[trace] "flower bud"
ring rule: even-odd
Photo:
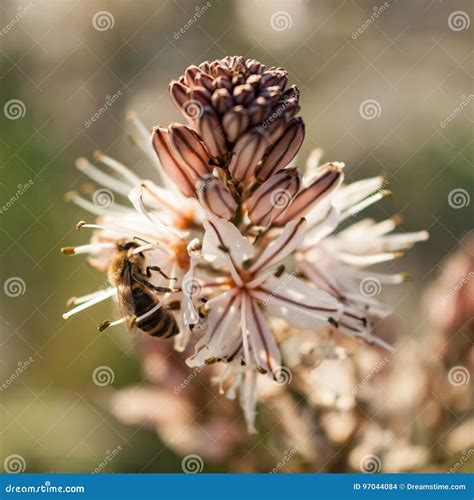
[[[265,182],[252,194],[247,203],[248,215],[253,224],[266,227],[270,225],[277,217],[285,213],[301,186],[301,175],[297,169],[285,169],[274,175]]]
[[[211,213],[224,219],[228,220],[234,216],[237,208],[237,204],[228,188],[216,177],[212,174],[208,174],[200,180],[196,187],[196,192],[199,200],[202,206]]]
[[[179,124],[174,124],[169,127],[169,144],[172,152],[179,162],[185,165],[189,174],[195,181],[199,180],[202,176],[210,172],[210,167],[209,165],[210,159],[205,149],[199,139],[196,133],[192,131],[189,127]]]
[[[236,106],[232,109],[223,115],[223,128],[229,142],[234,143],[244,132],[247,128],[249,123],[249,118],[247,112],[243,106]]]
[[[286,167],[296,155],[303,143],[305,131],[304,124],[301,118],[296,118],[289,123],[284,133],[263,161],[257,172],[257,178],[261,181],[267,179],[272,175]]]
[[[169,140],[169,131],[160,127],[154,129],[152,137],[152,141],[154,149],[160,161],[162,167],[164,171],[175,184],[182,193],[187,196],[194,196],[194,185],[195,181],[191,178],[185,166],[180,163],[170,149]]]
[[[334,191],[341,183],[343,179],[343,175],[341,166],[332,163],[328,163],[319,168],[317,173],[317,177],[313,180],[309,186],[299,192],[292,202],[287,211],[278,217],[274,222],[278,225],[284,225],[289,221],[298,217],[302,217],[305,214],[317,203]]]
[[[253,177],[257,165],[262,158],[269,144],[267,138],[257,130],[253,129],[245,133],[236,143],[233,149],[233,155],[228,168],[233,178],[238,181],[242,181]]]
[[[215,111],[211,108],[205,108],[203,113],[198,122],[198,130],[202,140],[211,156],[216,159],[222,159],[225,157],[227,150],[225,138],[223,131],[220,124],[220,121]]]

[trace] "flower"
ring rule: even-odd
[[[279,269],[275,271],[274,266],[290,255],[303,241],[306,230],[306,222],[304,218],[289,222],[278,237],[267,244],[259,240],[261,252],[256,256],[256,247],[232,224],[221,219],[211,218],[204,223],[205,231],[202,251],[204,259],[212,264],[213,269],[225,269],[224,279],[216,283],[211,277],[202,279],[201,286],[205,291],[209,290],[211,299],[206,298],[204,309],[208,313],[206,334],[196,343],[194,356],[188,359],[189,366],[193,367],[218,361],[237,362],[247,368],[241,370],[245,384],[254,385],[254,374],[248,372],[254,370],[269,374],[276,380],[281,370],[281,356],[272,331],[266,320],[262,305],[270,316],[281,318],[294,327],[316,330],[335,323],[341,312],[340,304],[327,293],[311,287],[295,276]],[[244,405],[249,428],[253,429],[253,404]],[[248,400],[255,402],[255,397],[249,396]],[[245,388],[251,395],[253,389]]]
[[[281,69],[267,69],[256,61],[234,56],[188,68],[185,75],[170,84],[170,94],[189,123],[154,127],[150,139],[144,125],[132,114],[128,115],[133,140],[155,166],[160,186],[151,180],[141,180],[123,164],[102,153],[95,153],[95,165],[82,157],[75,165],[108,195],[105,204],[93,195],[92,202],[73,192],[66,197],[98,217],[94,223],[79,222],[77,229],[92,228],[91,242],[83,246],[63,248],[65,255],[89,254],[89,262],[98,270],[109,273],[107,282],[99,291],[70,299],[65,319],[106,299],[115,297],[121,306],[125,292],[130,292],[120,318],[100,322],[99,331],[122,323],[139,330],[144,320],[158,311],[173,316],[174,349],[181,351],[195,350],[186,363],[194,369],[219,362],[226,366],[218,381],[231,399],[239,393],[248,429],[252,432],[263,373],[269,382],[278,381],[284,368],[280,348],[289,338],[297,338],[303,330],[315,336],[338,332],[391,348],[373,333],[374,321],[391,310],[360,289],[360,279],[371,278],[381,283],[400,283],[405,276],[368,273],[362,268],[398,257],[401,250],[427,238],[427,232],[390,235],[396,224],[394,218],[377,224],[367,219],[343,228],[345,221],[387,194],[381,176],[343,186],[345,164],[332,162],[319,166],[320,150],[312,153],[304,176],[293,163],[304,137],[304,123],[297,115],[299,92],[295,86],[285,90],[288,75]],[[145,311],[137,306],[137,285],[153,306]],[[129,207],[116,202],[115,195],[128,197]]]
[[[373,297],[381,292],[382,284],[398,284],[407,280],[406,273],[388,274],[365,271],[366,267],[398,258],[404,255],[402,251],[410,247],[416,242],[425,240],[429,237],[426,231],[398,234],[394,235],[390,234],[400,222],[400,218],[396,217],[377,223],[370,219],[363,219],[336,232],[344,222],[375,202],[391,193],[383,188],[385,180],[380,176],[349,184],[340,188],[329,201],[319,204],[308,214],[308,218],[312,221],[304,243],[296,252],[296,259],[306,277],[316,286],[320,287],[338,299],[344,307],[338,330],[344,334],[357,337],[391,350],[391,346],[373,335],[374,319],[382,319],[393,310]]]
[[[275,376],[280,368],[280,355],[272,333],[265,321],[260,305],[264,306],[270,315],[284,319],[291,325],[300,328],[315,329],[335,323],[340,314],[340,304],[327,293],[311,287],[295,276],[274,267],[290,255],[302,242],[306,229],[306,222],[303,218],[289,222],[279,236],[267,245],[263,241],[259,247],[264,249],[256,257],[256,248],[229,222],[215,218],[204,222],[205,232],[203,247],[203,256],[214,268],[227,270],[224,278],[219,284],[202,281],[203,289],[213,288],[212,298],[206,300],[204,309],[209,312],[207,333],[196,345],[196,354],[188,361],[191,366],[201,365],[205,362],[222,360],[231,361],[238,358],[246,365],[256,363],[259,371]],[[251,360],[250,350],[254,356]]]

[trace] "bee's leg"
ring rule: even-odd
[[[146,275],[148,278],[152,276],[151,270],[152,271],[156,271],[160,273],[165,279],[172,280],[176,280],[176,278],[171,278],[164,273],[159,266],[147,266],[146,269]]]
[[[144,286],[149,288],[157,292],[162,293],[173,293],[177,292],[181,290],[180,288],[172,288],[166,287],[156,286],[145,280],[139,279],[141,280],[136,280]]]

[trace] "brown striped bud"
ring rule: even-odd
[[[247,112],[243,106],[236,106],[231,110],[224,115],[222,123],[227,139],[230,143],[234,143],[244,132],[248,128],[249,118]]]
[[[237,204],[228,188],[216,177],[212,174],[208,174],[199,181],[196,187],[196,193],[201,204],[206,210],[215,215],[224,219],[228,220],[234,216],[238,205]]]
[[[325,198],[337,188],[341,183],[343,179],[342,166],[332,163],[327,163],[319,168],[313,181],[305,188],[301,190],[293,200],[290,206],[286,212],[275,219],[276,225],[283,225],[293,219],[301,217],[305,214],[318,202]]]
[[[196,181],[211,171],[211,167],[209,166],[210,160],[209,156],[196,133],[186,126],[179,124],[174,124],[169,127],[169,143],[171,152],[173,153],[178,162],[185,165],[190,176]]]
[[[301,177],[300,172],[296,169],[285,169],[274,175],[265,182],[252,194],[247,203],[248,215],[253,224],[260,226],[268,227],[276,218],[285,213],[301,186]]]
[[[299,110],[298,100],[299,92],[296,87],[286,88],[288,77],[286,72],[280,68],[265,69],[264,65],[252,59],[246,59],[240,56],[232,56],[210,62],[206,61],[197,66],[191,65],[179,79],[171,82],[170,91],[174,102],[183,113],[192,127],[200,136],[202,142],[215,164],[225,168],[234,156],[240,154],[240,150],[234,151],[238,140],[253,129],[258,128],[262,130],[268,141],[265,150],[266,154],[271,143],[277,140],[288,122]]]
[[[233,149],[233,155],[228,167],[233,179],[240,181],[251,179],[254,175],[256,167],[259,162],[262,158],[269,144],[267,138],[261,133],[255,129],[246,133],[238,139]]]
[[[206,108],[203,113],[198,122],[198,130],[201,138],[205,145],[207,150],[211,156],[217,160],[221,160],[226,156],[227,148],[224,133],[221,127],[220,121],[215,111],[210,108]]]
[[[170,94],[175,105],[180,109],[183,104],[189,99],[188,94],[188,88],[183,84],[173,79],[169,86]]]
[[[261,181],[263,181],[275,173],[287,166],[296,155],[300,148],[304,140],[305,130],[304,124],[301,118],[296,118],[289,123],[282,136],[271,150],[262,163],[257,172],[257,178]]]
[[[160,127],[158,127],[153,130],[152,143],[164,171],[167,175],[176,185],[183,194],[187,196],[194,196],[194,184],[195,182],[188,172],[185,166],[180,163],[170,149],[169,140],[169,134],[167,130]]]

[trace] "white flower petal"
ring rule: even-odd
[[[428,240],[429,236],[427,231],[418,231],[420,232],[403,233],[384,236],[379,238],[374,241],[373,246],[374,250],[383,252],[390,251],[392,252],[406,249],[414,245],[415,243]]]
[[[204,365],[208,359],[220,359],[232,354],[230,346],[233,346],[235,337],[240,338],[240,298],[235,291],[226,292],[227,296],[226,299],[218,303],[215,307],[211,308],[208,318],[208,326],[206,334],[196,343],[194,355],[187,359],[186,362],[191,367]],[[227,348],[226,352],[223,348]]]
[[[315,286],[326,291],[335,297],[339,297],[343,296],[342,288],[340,287],[335,275],[328,270],[326,267],[308,259],[308,255],[303,257],[301,256],[297,259],[298,267],[304,274],[307,279]]]
[[[372,219],[368,218],[360,220],[357,222],[340,231],[337,236],[343,238],[348,238],[374,237],[382,236],[385,234],[389,233],[395,229],[399,223],[399,217],[396,216],[377,223]]]
[[[151,223],[155,225],[157,230],[159,230],[174,234],[178,237],[184,237],[186,234],[170,226],[165,224],[161,221],[157,215],[150,211],[146,208],[143,202],[143,195],[142,193],[143,189],[141,185],[138,185],[130,191],[129,195],[129,199],[133,205],[136,210],[144,215]]]
[[[338,189],[333,198],[333,202],[341,211],[359,202],[382,187],[385,181],[384,176],[379,176],[370,178],[344,185]]]
[[[267,308],[270,315],[284,319],[288,324],[297,328],[308,329],[317,329],[328,325],[328,322],[333,322],[338,319],[342,311],[342,307],[336,299],[324,291],[311,287],[301,280],[285,272],[280,278],[272,277],[251,292],[253,296],[263,301]]]
[[[339,209],[333,206],[328,206],[320,215],[319,219],[309,225],[303,248],[309,248],[316,245],[324,238],[331,234],[337,227],[339,223],[340,215]]]
[[[290,254],[303,242],[307,225],[304,217],[297,220],[291,221],[286,224],[283,231],[277,239],[270,243],[248,270],[251,273],[260,273],[286,257]]]
[[[229,255],[231,258],[235,267],[240,267],[243,261],[250,259],[254,256],[254,250],[252,245],[240,232],[235,225],[228,221],[215,217],[204,222],[205,233],[202,252],[205,259],[213,264],[217,267],[229,267]],[[222,250],[224,248],[228,249],[228,253]]]
[[[359,313],[351,308],[345,307],[342,315],[338,323],[338,330],[345,335],[361,339],[370,344],[374,344],[392,352],[395,350],[390,344],[372,334],[373,326],[371,322],[365,318],[358,316]]]
[[[359,293],[346,293],[346,299],[357,307],[364,311],[365,316],[371,316],[376,317],[381,319],[384,318],[393,312],[393,308],[390,306],[374,298],[366,297]]]
[[[357,255],[345,253],[338,253],[336,256],[339,260],[347,264],[359,267],[363,267],[372,265],[392,260],[404,256],[403,252],[387,252],[389,253],[384,253],[365,255]]]
[[[267,321],[255,301],[250,299],[246,301],[246,309],[245,313],[247,317],[247,325],[249,334],[250,344],[258,366],[262,368],[270,374],[275,374],[281,367],[281,355],[279,349],[276,344],[273,334],[269,327]]]

